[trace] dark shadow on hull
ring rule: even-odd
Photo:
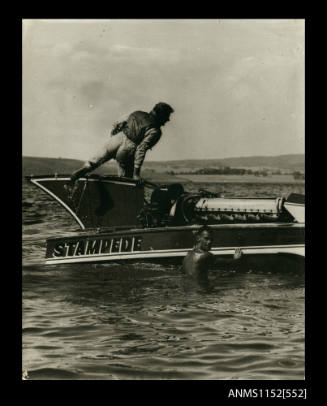
[[[114,202],[107,189],[104,185],[104,184],[100,182],[98,183],[97,184],[97,189],[98,189],[100,205],[95,209],[95,212],[97,216],[102,216],[114,207]]]

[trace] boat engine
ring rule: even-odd
[[[151,227],[174,226],[193,224],[218,224],[241,223],[293,222],[294,218],[289,211],[284,208],[285,198],[224,198],[217,194],[203,190],[196,194],[185,193],[181,184],[173,184],[172,185],[159,187],[152,192],[150,203],[146,204],[139,214],[139,220],[144,227]]]
[[[194,214],[195,218],[200,219],[212,224],[219,223],[266,222],[270,222],[283,221],[282,217],[290,216],[283,211],[283,203],[285,199],[281,198],[271,199],[260,198],[262,199],[222,198],[201,198],[194,204]]]

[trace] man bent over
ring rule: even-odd
[[[160,139],[162,134],[161,129],[170,118],[171,113],[174,111],[172,107],[166,103],[161,102],[156,104],[150,113],[140,111],[136,111],[115,123],[111,132],[111,137],[95,157],[86,162],[84,166],[73,173],[70,179],[74,182],[81,177],[94,170],[104,163],[112,159],[116,159],[119,169],[118,176],[133,178],[137,180],[140,179],[140,172],[147,150],[152,149]]]

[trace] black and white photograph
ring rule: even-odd
[[[206,18],[140,18],[70,19],[22,18],[22,380],[60,380],[151,381],[155,380],[266,381],[305,381],[305,19],[297,18]],[[306,398],[306,391],[289,387],[289,392],[281,392],[281,397]],[[260,392],[253,397],[277,397],[276,393]]]

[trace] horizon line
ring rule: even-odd
[[[148,160],[143,163],[152,162],[167,162],[184,161],[188,161],[192,160],[193,161],[214,160],[220,160],[246,158],[257,158],[264,157],[262,158],[275,157],[273,158],[280,157],[294,155],[301,155],[305,156],[305,153],[286,153],[288,154],[268,155],[258,155],[236,156],[232,156],[221,158],[189,158],[161,160]],[[84,161],[83,159],[67,157],[62,157],[58,156],[56,157],[42,156],[38,156],[22,155],[22,158],[36,158],[57,159],[67,159],[80,161]],[[109,160],[108,163],[110,162]]]

